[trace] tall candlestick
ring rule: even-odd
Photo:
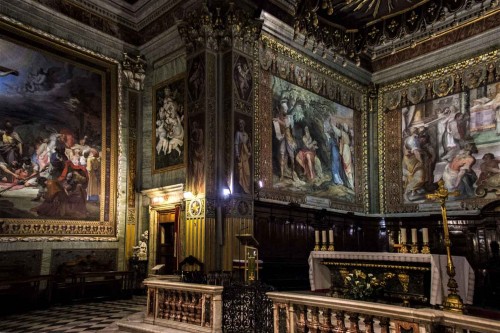
[[[400,240],[401,244],[406,244],[407,240],[406,235],[406,228],[400,228],[400,232],[401,238]]]
[[[319,230],[315,230],[315,243],[319,243],[320,241],[320,234]]]
[[[417,239],[418,241],[417,234],[417,230],[416,228],[412,228],[411,230],[412,238],[412,243],[416,244],[418,242]]]
[[[322,230],[321,234],[322,236],[322,244],[320,250],[322,251],[326,251],[327,249],[327,235],[326,230]]]
[[[428,228],[424,228],[422,229],[423,243],[429,243],[429,239]]]
[[[334,243],[334,233],[332,229],[330,229],[329,232],[329,243],[332,244]]]

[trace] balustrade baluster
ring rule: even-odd
[[[349,328],[347,331],[347,332],[352,333],[360,333],[359,326],[359,314],[355,313],[350,313],[349,316],[350,327]]]
[[[319,327],[318,312],[318,308],[316,307],[314,307],[310,309],[310,311],[311,315],[309,325],[309,332],[314,333],[319,333]]]
[[[335,333],[345,333],[347,329],[346,330],[345,323],[345,315],[343,311],[337,311],[335,312],[336,322],[336,326],[333,331]]]
[[[380,322],[379,324],[381,328],[381,333],[389,333],[390,318],[382,317],[384,318],[380,318]]]
[[[166,304],[166,299],[164,291],[159,291],[158,296],[158,312],[157,316],[160,318],[165,318]]]
[[[321,319],[320,324],[320,332],[323,333],[328,333],[330,332],[332,328],[331,315],[331,311],[327,308],[322,308],[320,311],[320,315]]]
[[[374,323],[373,316],[367,316],[364,318],[365,330],[364,328],[364,333],[374,333]]]
[[[188,306],[188,323],[192,324],[193,323],[195,322],[195,312],[196,302],[195,293],[193,292],[191,293],[189,293],[190,299]]]
[[[202,296],[200,293],[196,293],[195,313],[195,324],[200,325],[201,325],[202,317]]]
[[[297,328],[297,332],[300,333],[305,333],[306,331],[306,325],[307,317],[306,319],[307,308],[304,306],[299,306],[298,304],[297,309],[297,314],[298,318],[296,326]]]
[[[175,320],[180,322],[182,319],[182,305],[183,301],[182,297],[182,293],[181,291],[177,291],[178,296],[178,300],[176,304],[176,313]]]
[[[169,302],[169,318],[167,319],[174,320],[175,320],[176,304],[178,300],[177,299],[177,295],[175,291],[171,291],[171,298]]]
[[[181,321],[184,322],[188,322],[189,312],[189,297],[188,292],[184,291],[182,294],[182,300],[183,298],[182,306],[182,310]]]

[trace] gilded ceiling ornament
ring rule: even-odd
[[[476,88],[483,83],[485,78],[486,78],[486,71],[483,65],[478,67],[474,67],[469,69],[465,71],[464,76],[464,85],[468,87],[469,89],[473,89]]]
[[[454,81],[453,76],[449,75],[451,76],[446,76],[433,82],[433,91],[438,97],[442,97],[448,95],[451,91],[454,85]]]
[[[415,85],[409,87],[407,97],[409,101],[413,104],[417,104],[421,102],[425,95],[425,85],[422,83]]]
[[[397,109],[401,101],[401,93],[400,91],[396,91],[396,92],[389,93],[385,95],[385,99],[384,104],[385,108],[392,111],[393,110]]]
[[[214,50],[221,50],[232,47],[245,51],[250,51],[260,35],[262,24],[261,20],[251,18],[249,13],[234,7],[234,3],[230,1],[226,7],[209,8],[205,1],[201,7],[186,14],[182,21],[178,21],[178,30],[181,37],[184,41],[189,52],[202,48],[208,48]]]

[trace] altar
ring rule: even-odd
[[[448,294],[448,276],[446,272],[447,266],[447,259],[446,255],[427,254],[408,254],[376,252],[366,252],[312,251],[308,259],[309,267],[309,278],[312,291],[331,289],[332,285],[331,266],[338,265],[346,267],[364,266],[378,266],[397,267],[400,265],[411,267],[417,267],[415,269],[423,271],[428,270],[430,273],[428,303],[432,305],[440,305]],[[474,293],[474,283],[475,279],[474,272],[465,257],[459,256],[453,256],[453,261],[456,273],[455,279],[458,284],[458,292],[465,304],[472,304]],[[411,279],[412,272],[408,276]],[[387,263],[390,265],[380,263]]]

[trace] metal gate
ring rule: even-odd
[[[273,302],[267,297],[266,292],[273,291],[275,288],[260,283],[256,283],[251,285],[233,284],[224,287],[222,296],[223,300],[223,333],[273,333]]]

